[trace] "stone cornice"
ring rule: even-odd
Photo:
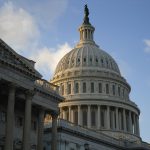
[[[24,59],[18,54],[10,47],[3,41],[0,38],[0,63],[4,65],[8,65],[7,66],[12,68],[22,73],[28,75],[26,76],[30,76],[30,78],[34,78],[38,79],[42,77],[39,72],[34,69],[34,67],[25,61],[25,57]]]

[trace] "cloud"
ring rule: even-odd
[[[31,47],[34,47],[32,46],[36,45],[36,40],[37,40],[39,35],[39,31],[34,19],[28,12],[21,8],[18,8],[14,6],[12,2],[6,2],[0,9],[0,37],[17,51],[20,52],[24,52]]]
[[[144,49],[146,53],[150,53],[150,40],[146,39],[145,41],[144,39],[145,46],[146,44],[146,48]]]
[[[36,69],[40,71],[44,76],[44,78],[48,79],[52,77],[53,74],[56,67],[56,66],[62,57],[71,50],[71,46],[67,43],[57,46],[57,48],[53,48],[43,47],[42,49],[38,50],[37,54],[35,56],[35,54],[31,56],[31,60],[32,59],[36,61]]]
[[[45,29],[45,28],[47,29],[54,28],[55,26],[54,24],[58,19],[65,11],[68,5],[69,0],[45,0],[41,1],[33,0],[21,0],[17,1],[11,0],[15,5],[15,6],[23,8],[29,12],[36,20],[39,26]]]

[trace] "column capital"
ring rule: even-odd
[[[25,90],[25,95],[26,99],[32,99],[36,92],[31,90]]]

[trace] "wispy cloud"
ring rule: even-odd
[[[39,31],[37,26],[32,16],[22,8],[17,8],[10,2],[6,3],[0,8],[0,37],[9,44],[16,50],[19,52],[24,51],[35,45],[36,41],[36,40],[39,36]]]
[[[37,61],[36,66],[37,69],[43,74],[46,79],[47,79],[51,78],[53,74],[56,67],[56,66],[62,57],[71,50],[71,46],[67,43],[65,43],[65,44],[57,46],[56,48],[51,48],[45,47],[37,51],[36,56],[35,54],[31,56],[32,59]]]
[[[146,53],[150,53],[150,39],[146,39],[145,38],[144,43],[146,46],[144,50]]]

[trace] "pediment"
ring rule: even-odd
[[[41,78],[41,76],[39,72],[31,65],[29,64],[31,63],[28,63],[26,58],[24,58],[18,54],[3,41],[0,38],[0,61],[5,64],[9,65],[9,67],[11,67],[26,74],[31,75],[33,77],[37,78]]]

